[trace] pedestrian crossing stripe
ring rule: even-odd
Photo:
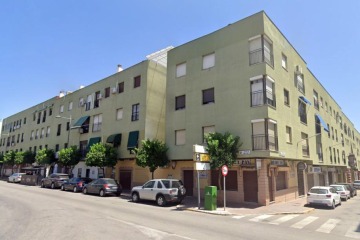
[[[324,223],[321,227],[316,230],[317,232],[330,233],[336,226],[340,221],[339,219],[330,219]]]
[[[301,229],[305,227],[307,225],[318,219],[318,217],[316,217],[310,216],[296,223],[291,226],[292,228]]]
[[[254,218],[250,219],[250,221],[255,222],[261,222],[266,219],[274,215],[261,215],[259,216],[258,216]]]
[[[293,215],[286,215],[273,221],[269,222],[269,224],[278,225],[285,222],[290,220],[300,215],[295,214]]]

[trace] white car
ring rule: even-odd
[[[16,173],[12,174],[12,175],[8,177],[8,182],[14,182],[12,183],[20,182],[21,180],[22,175],[25,175],[25,173]]]
[[[346,186],[342,185],[336,185],[334,184],[329,186],[335,188],[338,193],[340,194],[340,198],[345,201],[346,201],[351,198],[350,193],[350,191]]]
[[[319,186],[315,186],[311,188],[307,194],[307,204],[310,205],[323,205],[333,208],[331,209],[335,209],[336,205],[341,205],[341,200],[340,195],[341,194],[337,193],[336,189],[332,187]]]

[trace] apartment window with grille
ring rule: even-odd
[[[202,133],[203,143],[205,143],[205,136],[210,133],[214,133],[215,131],[215,126],[213,125],[211,126],[206,126],[202,127]]]
[[[302,147],[302,155],[305,156],[309,156],[309,151],[308,136],[307,134],[302,132],[301,135],[301,139],[302,139],[301,143]]]
[[[336,164],[336,150],[337,149],[333,148],[334,161]],[[339,162],[340,162],[340,161],[339,160]]]
[[[300,120],[302,123],[307,124],[307,116],[306,107],[306,103],[299,99],[298,101],[299,109],[299,114]]]
[[[139,104],[136,104],[132,105],[132,110],[131,121],[135,121],[139,120],[139,109],[140,111],[139,106]]]
[[[51,116],[53,111],[51,107],[49,110],[49,116]]]
[[[282,59],[281,63],[283,68],[287,70],[287,56],[284,54],[282,54]]]
[[[275,81],[271,78],[268,76],[258,76],[250,79],[251,89],[251,105],[252,107],[257,106],[267,105],[271,106],[276,107],[275,94],[274,89],[274,85]]]
[[[252,140],[253,150],[264,150],[277,151],[278,149],[277,123],[277,122],[271,119],[257,119],[251,121],[252,125]]]
[[[313,94],[314,106],[318,111],[319,109],[318,93],[314,90],[313,90]]]
[[[38,128],[36,131],[35,139],[38,139],[40,135],[39,132]]]
[[[85,111],[89,111],[91,109],[92,99],[92,95],[88,95],[87,98],[85,105]]]
[[[251,65],[259,63],[266,63],[273,67],[274,66],[273,55],[273,46],[272,42],[268,37],[264,35],[260,35],[249,39],[249,64]]]
[[[204,104],[215,103],[214,90],[214,88],[209,88],[211,89],[202,90],[202,103]]]
[[[286,142],[288,143],[292,143],[292,131],[291,127],[287,126],[286,127]]]
[[[100,91],[97,91],[95,94],[94,108],[98,108],[100,105],[101,94]]]
[[[186,62],[176,65],[176,77],[178,78],[186,75]]]
[[[42,122],[45,122],[46,120],[46,111],[43,112],[43,117]]]
[[[58,124],[57,131],[57,136],[60,136],[61,134],[61,124]]]
[[[40,138],[44,138],[45,134],[45,129],[43,128],[42,127],[41,132]]]
[[[203,56],[203,63],[202,68],[203,70],[211,68],[215,66],[215,53],[213,53]]]
[[[295,73],[295,84],[298,90],[299,91],[304,94],[305,94],[305,88],[304,79],[304,75],[300,73],[299,75],[299,73]]]
[[[92,127],[94,133],[95,132],[96,132],[101,130],[102,122],[102,114],[99,114],[94,116],[93,129]]]
[[[333,162],[332,153],[332,149],[330,146],[329,148],[330,162],[332,163]]]
[[[48,125],[47,130],[46,137],[49,137],[50,135],[50,127]]]
[[[141,76],[140,75],[135,77],[134,78],[134,88],[140,87],[141,83]]]
[[[180,95],[182,96],[177,96],[175,99],[175,110],[178,110],[185,109],[186,103],[186,99],[185,95]]]
[[[110,87],[106,87],[108,88],[105,88],[105,98],[108,98],[110,95]]]
[[[284,103],[286,106],[290,106],[290,104],[289,91],[286,89],[284,89]]]
[[[116,110],[116,120],[119,120],[123,119],[123,108],[120,108]]]
[[[279,171],[277,172],[276,181],[276,189],[277,191],[285,189],[287,189],[286,184],[286,171]]]
[[[175,145],[185,145],[186,141],[186,132],[183,128],[182,130],[176,130],[175,133]]]
[[[124,82],[120,82],[119,84],[118,82],[118,93],[120,93],[124,92]]]

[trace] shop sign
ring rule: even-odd
[[[235,164],[233,165],[248,166],[255,166],[255,164],[254,160],[250,159],[242,159],[240,160],[236,160]]]
[[[210,157],[209,154],[203,153],[195,153],[193,159],[194,161],[201,162],[208,162],[210,161]]]
[[[286,162],[283,160],[271,160],[271,161],[270,165],[277,166],[286,166]]]
[[[322,171],[321,167],[312,167],[312,172],[315,173],[321,173]]]
[[[251,154],[251,150],[242,150],[238,152],[240,153],[238,154],[243,155],[247,155]]]
[[[328,168],[327,171],[330,172],[336,172],[335,168]]]
[[[301,171],[306,169],[307,167],[306,163],[302,162],[299,162],[298,165],[298,170],[300,170]]]
[[[208,175],[206,171],[199,171],[199,178],[202,179],[207,179],[208,177]]]

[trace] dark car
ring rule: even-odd
[[[64,181],[69,180],[69,176],[68,174],[58,173],[54,173],[52,174],[51,174],[47,177],[42,179],[41,182],[41,186],[42,188],[47,187],[49,187],[53,189],[56,188],[60,188]]]
[[[350,192],[350,196],[352,197],[357,196],[357,189],[352,185],[354,184],[348,183],[336,183],[339,185],[344,185],[348,187],[346,188],[348,188]]]
[[[61,186],[61,190],[63,191],[70,190],[74,192],[81,192],[83,189],[84,185],[85,185],[92,181],[92,179],[91,178],[81,177],[75,177],[66,181],[65,180]]]
[[[83,187],[83,193],[86,194],[99,194],[99,196],[103,197],[110,194],[114,194],[118,196],[122,193],[122,188],[120,184],[115,180],[110,178],[99,178],[101,179],[94,180]]]

